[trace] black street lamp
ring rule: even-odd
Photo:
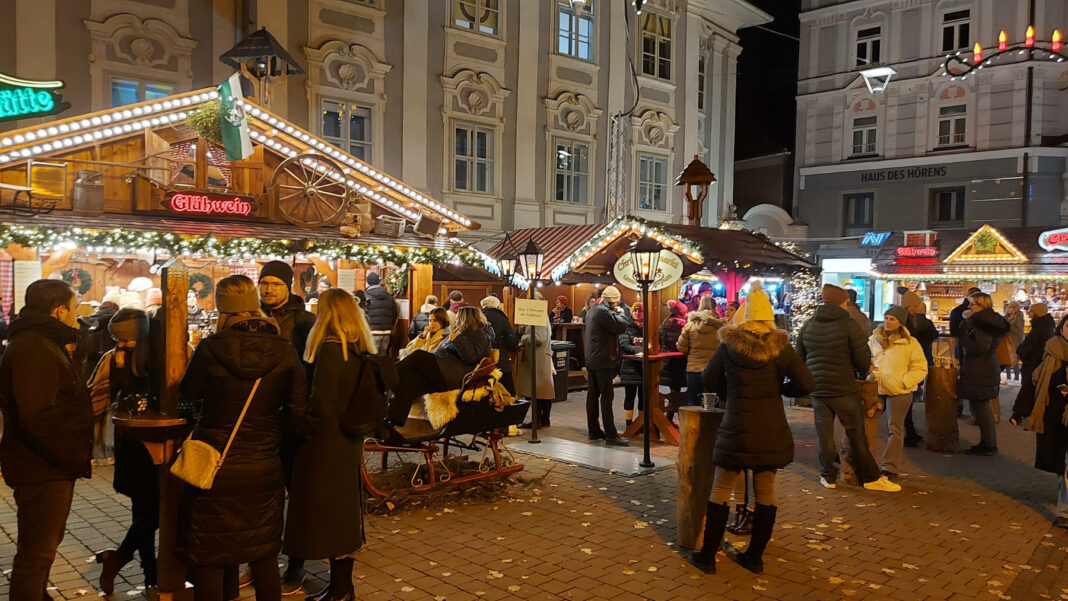
[[[519,254],[518,259],[524,277],[529,284],[530,299],[535,299],[536,289],[541,273],[544,254],[535,241],[531,238]],[[538,424],[538,405],[536,361],[537,354],[536,349],[536,326],[530,325],[530,332],[531,380],[530,396],[531,406],[531,432],[530,443],[540,443],[537,432]],[[546,344],[550,343],[546,339]]]
[[[656,280],[662,245],[652,238],[645,236],[638,241],[632,250],[634,270],[634,278],[641,288],[643,306],[645,310],[645,316],[642,327],[643,334],[642,351],[642,385],[646,392],[651,379],[649,371],[650,330],[648,317],[650,309],[649,298],[649,287]],[[652,395],[644,394],[643,429],[643,460],[639,465],[644,468],[651,468],[655,466],[650,457],[651,416]]]

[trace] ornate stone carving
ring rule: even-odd
[[[562,91],[554,98],[545,99],[545,104],[548,116],[547,123],[548,129],[568,132],[593,137],[596,131],[596,122],[602,113],[589,97],[569,91]]]
[[[351,44],[338,40],[332,40],[322,44],[319,48],[306,48],[310,70],[318,75],[318,85],[329,85],[340,89],[381,95],[383,91],[382,81],[392,67],[380,61],[369,48],[358,44]]]
[[[503,122],[503,101],[510,92],[502,87],[495,77],[487,73],[474,71],[469,69],[463,69],[450,77],[442,77],[441,81],[446,95],[445,112],[453,112],[466,113],[472,115],[493,118]]]
[[[184,38],[169,24],[159,19],[143,19],[133,14],[125,13],[112,16],[102,22],[84,21],[93,41],[93,51],[89,58],[90,62],[108,61],[167,71],[177,72],[185,78],[191,51],[198,44],[195,40]]]
[[[632,116],[631,121],[636,139],[639,144],[652,147],[673,150],[673,136],[679,127],[667,113],[653,109],[648,109],[639,114]]]

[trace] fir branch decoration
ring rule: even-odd
[[[223,143],[221,131],[219,108],[218,100],[205,103],[194,111],[190,113],[186,120],[187,125],[196,131],[199,136],[215,144],[222,145]]]

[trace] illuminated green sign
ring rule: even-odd
[[[0,73],[0,121],[7,121],[56,114],[70,107],[69,103],[64,102],[59,91],[64,85],[62,81],[37,81],[20,79]]]

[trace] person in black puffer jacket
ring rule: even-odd
[[[1030,306],[1028,311],[1030,318],[1030,330],[1016,350],[1022,365],[1023,378],[1013,409],[1013,422],[1020,422],[1022,417],[1030,414],[1034,398],[1034,391],[1035,385],[1033,375],[1035,371],[1042,363],[1046,342],[1055,335],[1055,320],[1048,312],[1048,306],[1043,303],[1035,303]]]
[[[716,438],[713,459],[715,470],[713,489],[708,503],[703,546],[693,559],[699,568],[715,573],[715,556],[721,545],[729,513],[728,503],[743,469],[752,470],[756,502],[750,543],[744,553],[727,552],[741,565],[754,572],[762,571],[764,550],[771,537],[777,511],[775,496],[775,473],[793,461],[794,445],[791,431],[785,414],[782,396],[804,396],[813,390],[814,382],[802,360],[791,347],[786,332],[775,328],[773,308],[761,287],[755,285],[746,299],[744,323],[719,329],[721,343],[702,373],[705,390],[717,392],[726,402],[726,412]]]
[[[515,395],[515,384],[513,380],[512,368],[513,352],[518,349],[519,343],[516,333],[506,314],[500,308],[501,302],[497,297],[489,296],[481,300],[482,311],[494,334],[492,348],[499,350],[497,365],[502,374],[500,382],[510,394]]]
[[[282,595],[277,561],[282,539],[285,481],[279,447],[283,429],[292,429],[299,433],[305,429],[307,390],[305,370],[291,343],[279,335],[278,327],[261,313],[254,283],[244,275],[232,275],[217,283],[215,294],[220,330],[200,342],[178,389],[183,399],[202,405],[194,422],[193,439],[202,441],[222,452],[257,380],[260,380],[236,436],[210,490],[185,486],[178,506],[176,555],[191,568],[199,599],[222,600],[225,567],[249,562],[258,598],[277,599]]]
[[[373,331],[391,331],[398,318],[399,313],[395,299],[384,286],[380,284],[381,279],[378,273],[369,273],[366,278],[367,286],[365,290],[367,302],[366,312],[369,324]],[[384,353],[384,348],[379,350]]]
[[[638,401],[638,411],[644,410],[644,403],[645,393],[643,385],[642,360],[622,359],[619,376],[625,390],[624,404],[625,424],[629,427],[633,419],[636,397]],[[620,351],[621,355],[641,354],[644,345],[640,342],[643,337],[643,324],[644,316],[642,303],[638,302],[632,306],[631,315],[625,330],[619,337]]]
[[[989,456],[997,452],[995,420],[991,406],[991,400],[998,398],[1000,387],[1000,369],[997,356],[997,349],[1001,339],[1008,335],[1010,327],[1007,321],[992,309],[992,298],[987,294],[981,292],[971,295],[969,310],[963,313],[963,317],[953,335],[957,338],[961,356],[957,393],[959,399],[969,401],[970,407],[980,429],[980,443],[964,451],[969,454]]]
[[[0,406],[4,416],[3,435],[0,439],[0,468],[5,482],[12,488],[17,514],[18,532],[8,594],[11,599],[35,601],[51,597],[46,591],[50,570],[58,547],[63,538],[77,479],[91,477],[90,461],[93,438],[93,411],[89,394],[68,349],[73,348],[78,336],[75,317],[76,298],[70,286],[60,280],[36,280],[25,291],[25,305],[9,328],[10,344],[0,363]]]
[[[803,358],[815,382],[812,399],[819,452],[820,484],[827,488],[835,489],[838,473],[837,451],[834,440],[834,417],[841,422],[850,444],[850,456],[854,458],[856,475],[866,488],[891,492],[900,491],[900,486],[881,476],[879,468],[871,454],[863,424],[863,411],[858,378],[866,378],[871,368],[871,354],[866,337],[857,323],[846,310],[849,299],[847,292],[838,286],[827,284],[822,291],[823,304],[816,309],[814,316],[803,325],[796,341],[798,354]]]

